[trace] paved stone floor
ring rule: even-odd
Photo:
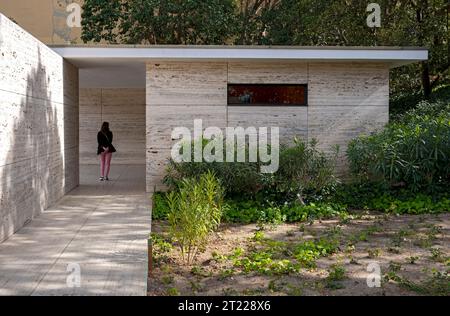
[[[150,196],[145,193],[145,166],[113,166],[111,182],[98,182],[98,166],[81,166],[81,185],[58,203],[0,245],[0,295],[127,295],[146,295],[147,285],[147,241],[151,225],[151,209]],[[80,287],[70,287],[77,284],[77,271],[80,267]]]

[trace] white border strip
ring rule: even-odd
[[[277,48],[273,49],[229,48],[224,49],[218,48],[137,48],[110,47],[104,48],[80,47],[54,47],[52,49],[63,57],[69,59],[131,59],[144,60],[148,59],[167,60],[254,60],[262,59],[267,60],[295,60],[324,61],[328,60],[339,61],[374,61],[407,62],[423,61],[428,60],[428,50],[416,50],[400,49],[396,50],[358,49],[287,49]]]

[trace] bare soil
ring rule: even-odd
[[[315,268],[302,268],[297,272],[278,275],[269,273],[246,272],[229,258],[237,248],[242,248],[246,254],[255,248],[255,234],[258,230],[257,225],[235,225],[223,224],[220,230],[212,236],[205,251],[199,254],[194,265],[186,265],[181,259],[180,250],[175,246],[167,253],[154,253],[155,265],[152,276],[149,280],[149,295],[194,295],[207,296],[211,295],[224,296],[241,295],[254,296],[265,295],[290,296],[343,295],[347,296],[420,295],[450,295],[449,262],[450,251],[449,244],[450,214],[413,216],[409,215],[400,216],[380,214],[361,214],[348,221],[336,220],[316,221],[312,223],[282,224],[263,231],[265,240],[279,241],[288,246],[331,235],[338,239],[339,245],[337,252],[330,256],[317,259]],[[367,281],[369,275],[368,266],[373,263],[378,264],[381,269],[381,287],[369,287]],[[163,222],[153,222],[153,232],[161,236],[167,236],[167,224]],[[337,267],[346,272],[339,278],[330,280],[329,274]]]

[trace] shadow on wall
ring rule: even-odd
[[[48,73],[46,68],[43,64],[41,52],[38,45],[38,61],[36,67],[31,68],[26,79],[25,95],[20,91],[7,91],[1,90],[2,100],[1,130],[0,183],[0,242],[12,235],[64,195],[65,187],[64,144],[62,145],[64,128],[64,103],[56,103],[49,88],[53,75]],[[14,80],[12,73],[8,80]],[[17,58],[14,51],[13,55]]]

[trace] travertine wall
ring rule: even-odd
[[[113,143],[117,150],[113,158],[115,164],[145,164],[146,143],[145,136],[145,89],[102,89],[80,89],[80,164],[98,164],[97,149],[97,134],[103,122],[108,121],[114,134],[114,138]]]
[[[192,128],[194,119],[199,118],[203,119],[205,128],[209,126],[243,126],[276,126],[280,127],[281,141],[288,142],[295,136],[308,140],[317,139],[322,150],[330,151],[334,145],[341,145],[339,167],[345,167],[345,152],[348,141],[362,133],[374,131],[388,122],[389,100],[389,68],[387,64],[345,63],[244,62],[229,62],[204,63],[198,62],[148,63],[147,69],[147,191],[163,189],[161,182],[165,172],[165,164],[170,155],[172,145],[171,134],[173,127],[180,126]],[[308,84],[308,107],[283,107],[227,106],[227,83],[263,83]]]
[[[78,70],[14,23],[0,14],[0,198],[0,243],[79,184],[78,153]]]

